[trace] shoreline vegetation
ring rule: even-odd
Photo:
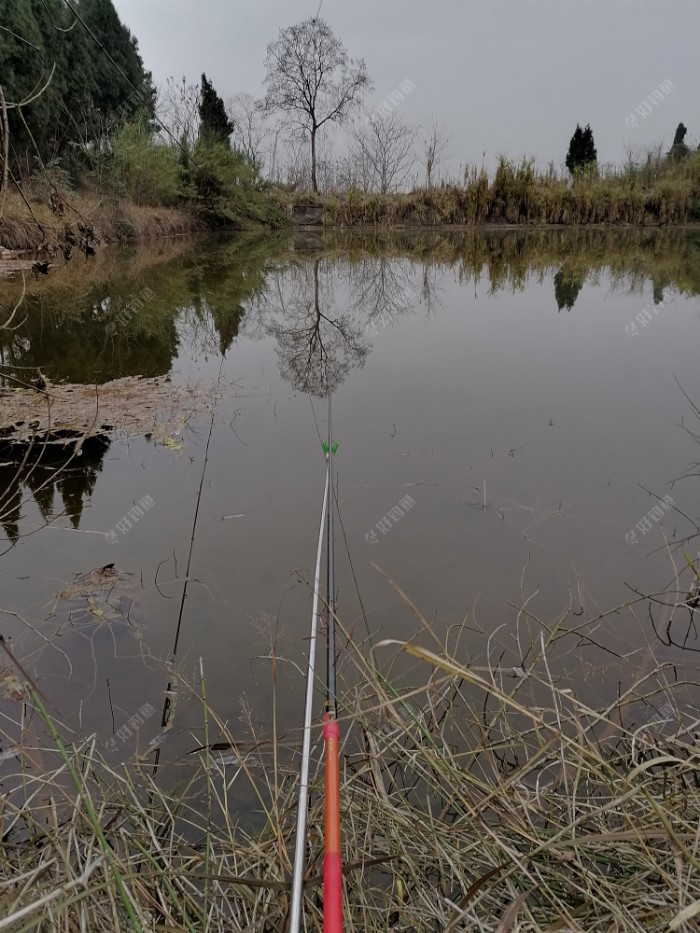
[[[401,193],[364,193],[358,190],[315,195],[270,185],[240,197],[237,204],[199,205],[157,196],[115,198],[99,194],[100,190],[80,192],[53,182],[49,185],[35,182],[8,196],[0,226],[0,249],[54,254],[79,249],[89,255],[101,245],[179,236],[222,229],[237,231],[342,229],[351,228],[480,230],[504,227],[646,227],[691,226],[700,225],[700,155],[693,154],[681,162],[658,162],[603,175],[592,171],[570,181],[551,173],[539,175],[529,159],[516,164],[503,159],[491,179],[485,170],[471,170],[463,184],[448,184]]]
[[[345,921],[347,931],[568,930],[690,931],[700,915],[700,867],[697,856],[700,784],[692,665],[661,659],[653,648],[630,662],[628,685],[606,706],[589,701],[596,691],[574,689],[567,676],[552,674],[565,654],[584,653],[583,668],[600,670],[591,653],[602,616],[568,628],[563,619],[546,626],[524,612],[511,633],[526,651],[525,660],[502,644],[495,652],[500,660],[478,668],[464,658],[458,632],[440,646],[427,622],[410,642],[382,643],[365,652],[344,630],[341,780]],[[3,845],[0,849],[0,930],[84,929],[217,931],[286,929],[297,793],[296,734],[279,735],[274,720],[276,679],[271,677],[272,733],[260,732],[251,715],[230,727],[208,707],[202,662],[194,682],[165,670],[171,698],[197,712],[190,753],[168,759],[168,738],[178,719],[148,742],[156,726],[139,728],[139,750],[120,763],[98,737],[72,735],[50,715],[49,703],[16,665],[13,698],[26,710],[20,734],[4,736]],[[314,728],[304,909],[311,929],[321,925],[323,851],[322,730]],[[615,671],[628,666],[612,643],[605,648]],[[624,608],[634,615],[639,599]]]
[[[700,154],[694,153],[682,162],[650,156],[644,165],[629,164],[624,170],[584,171],[570,179],[561,177],[552,168],[544,173],[536,171],[534,160],[522,159],[518,164],[502,157],[492,178],[483,168],[466,170],[463,184],[452,183],[401,193],[364,193],[354,189],[336,194],[314,195],[302,194],[293,196],[292,204],[319,204],[323,210],[323,224],[329,226],[448,226],[475,227],[497,225],[551,226],[660,226],[700,224]]]
[[[456,171],[444,165],[450,137],[435,119],[422,135],[394,109],[415,87],[409,79],[371,113],[365,107],[373,86],[364,58],[353,59],[323,18],[315,17],[280,31],[267,48],[264,99],[243,92],[224,101],[204,72],[196,84],[171,80],[156,88],[139,51],[138,40],[121,21],[110,0],[83,0],[79,9],[58,0],[44,0],[36,9],[29,0],[18,0],[7,13],[0,58],[4,84],[0,85],[0,249],[91,255],[104,243],[186,235],[204,230],[271,230],[301,226],[414,228],[431,227],[636,225],[655,226],[700,224],[700,150],[684,142],[688,127],[679,123],[669,151],[659,144],[644,151],[628,149],[623,165],[599,162],[591,127],[577,125],[560,170],[552,160],[544,170],[527,153],[511,159],[501,154],[492,170],[474,163]],[[675,87],[668,79],[659,88],[660,99]],[[318,89],[310,100],[299,89],[308,85]]]

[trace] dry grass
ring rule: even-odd
[[[640,665],[611,704],[592,707],[554,672],[563,653],[576,647],[581,654],[602,624],[542,626],[522,607],[515,637],[522,663],[515,667],[487,660],[504,652],[491,635],[484,667],[465,662],[458,632],[440,647],[423,619],[423,635],[409,643],[382,643],[367,655],[348,639],[345,648],[342,786],[346,929],[350,931],[410,930],[629,931],[696,930],[700,913],[700,761],[695,734],[699,722],[687,705],[687,683],[665,681],[678,666],[666,661]],[[195,687],[175,678],[180,701],[199,704],[203,725],[194,752],[155,771],[152,747],[116,770],[107,763],[94,737],[68,742],[48,715],[45,701],[29,684],[12,746],[2,757],[16,765],[4,779],[0,860],[0,931],[127,929],[172,931],[285,930],[295,812],[297,762],[290,753],[299,736],[242,743],[207,706],[203,673]],[[321,929],[322,783],[320,732],[315,733],[305,906],[306,930]],[[394,668],[408,658],[414,667],[400,679]],[[238,818],[254,810],[259,818],[254,828]]]
[[[62,190],[59,199],[50,197],[42,190],[27,186],[21,195],[16,192],[9,193],[0,225],[0,246],[14,250],[63,249],[67,238],[75,237],[77,243],[81,236],[80,227],[91,228],[99,243],[111,243],[123,240],[179,236],[206,229],[206,223],[189,210],[166,207],[141,207],[125,200],[117,201],[88,193],[79,193]]]
[[[388,226],[454,225],[469,226],[485,224],[568,225],[609,224],[653,225],[700,223],[700,155],[694,154],[680,164],[660,159],[643,166],[585,174],[573,181],[554,172],[537,173],[532,160],[524,159],[517,164],[502,156],[492,178],[482,167],[466,170],[463,184],[454,183],[397,194],[367,194],[354,190],[322,197],[326,225],[345,226],[383,225]],[[292,201],[308,201],[307,195],[293,195]]]

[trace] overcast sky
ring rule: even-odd
[[[354,58],[364,57],[375,88],[367,100],[371,110],[408,77],[416,88],[397,108],[406,121],[426,126],[433,116],[448,129],[450,166],[454,172],[465,163],[481,163],[484,152],[490,168],[497,153],[535,156],[541,166],[551,159],[562,165],[575,123],[592,125],[600,161],[623,161],[627,144],[640,148],[660,141],[668,146],[681,119],[688,128],[687,143],[700,141],[700,0],[450,0],[323,0],[321,14]],[[196,82],[204,70],[224,99],[242,91],[262,96],[266,47],[282,28],[317,14],[318,0],[113,0],[122,20],[138,38],[141,54],[158,85],[171,76]],[[667,79],[675,86],[644,116],[636,113],[637,127],[624,122]]]

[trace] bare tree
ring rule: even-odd
[[[422,162],[425,167],[426,175],[426,184],[429,189],[433,187],[434,173],[439,166],[450,141],[445,129],[442,127],[433,119],[428,136],[423,141],[423,151]]]
[[[177,84],[172,76],[167,81],[165,87],[159,89],[156,102],[156,111],[162,123],[171,136],[189,149],[193,148],[198,138],[200,125],[199,105],[200,101],[200,87],[198,83],[188,85],[184,76]]]
[[[291,123],[303,130],[310,140],[312,189],[317,193],[317,135],[327,123],[343,124],[359,104],[363,93],[371,87],[363,59],[356,61],[349,58],[346,49],[322,19],[311,18],[281,31],[277,40],[268,46],[266,61],[266,106],[269,111],[283,111]]]
[[[284,157],[278,157],[281,165],[280,176],[285,179],[285,184],[294,190],[304,189],[309,187],[311,180],[310,161],[307,143],[298,129],[294,132],[285,135],[283,142]]]
[[[361,123],[353,134],[352,151],[361,173],[366,176],[368,172],[371,185],[383,194],[401,187],[409,173],[411,168],[411,158],[417,132],[414,127],[406,123],[394,112],[384,119],[375,113],[368,117],[365,123]]]
[[[255,173],[261,173],[265,159],[266,142],[271,135],[271,130],[267,123],[264,102],[247,93],[240,93],[227,101],[227,113],[234,124],[233,139],[235,148],[244,154]]]
[[[288,186],[295,190],[307,190],[312,186],[310,154],[306,134],[297,126],[287,127],[280,141],[281,155],[277,157],[281,165],[281,172]],[[316,176],[319,187],[326,191],[336,189],[337,169],[332,143],[324,133],[318,137],[316,149]]]

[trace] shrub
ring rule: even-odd
[[[176,147],[156,142],[145,115],[138,115],[134,121],[123,124],[114,135],[112,143],[112,182],[122,186],[128,196],[138,205],[151,205],[174,206],[182,199],[182,174]]]

